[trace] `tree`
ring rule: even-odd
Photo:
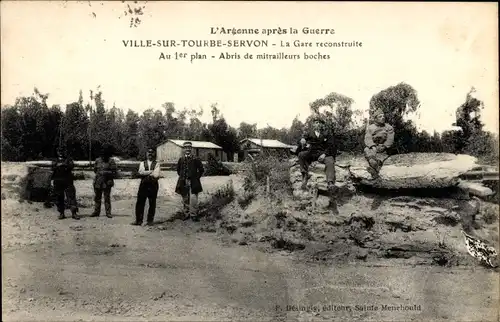
[[[107,112],[106,117],[107,122],[110,126],[109,131],[111,135],[110,141],[114,151],[117,151],[117,153],[122,154],[121,148],[125,139],[125,125],[124,121],[125,117],[122,110],[113,105],[113,107]]]
[[[241,140],[248,138],[255,138],[257,135],[257,124],[250,124],[245,122],[241,122],[239,126],[238,133],[238,139]]]
[[[258,130],[258,137],[264,139],[275,139],[281,141],[282,141],[286,140],[288,132],[286,129],[278,129],[269,125],[266,127]]]
[[[474,145],[475,143],[474,137],[483,138],[482,132],[484,124],[480,121],[480,111],[484,106],[483,102],[478,99],[475,95],[476,91],[473,86],[470,91],[467,93],[465,101],[462,105],[457,108],[456,113],[456,123],[452,124],[461,128],[461,131],[457,133],[458,137],[456,141],[455,150],[456,153],[462,153],[466,151],[470,145]]]
[[[56,156],[55,152],[57,147],[62,141],[62,128],[61,128],[64,117],[64,114],[61,109],[59,105],[53,105],[48,111],[47,119],[44,125],[45,127],[46,139],[44,152],[44,156],[52,158]]]
[[[353,99],[342,94],[332,92],[324,98],[318,99],[310,103],[310,108],[313,112],[318,113],[320,108],[324,106],[329,107],[325,112],[320,113],[327,122],[328,127],[331,127],[337,135],[341,136],[347,132],[351,128],[353,112],[351,107],[354,101]]]
[[[302,136],[305,124],[301,121],[299,120],[297,116],[296,116],[292,122],[292,123],[288,132],[286,140],[284,142],[288,144],[295,144],[299,141]]]
[[[161,105],[165,112],[164,119],[161,124],[164,131],[165,138],[172,139],[179,139],[183,136],[184,132],[184,125],[181,119],[185,118],[186,112],[177,113],[176,111],[175,104],[171,102],[167,102]]]
[[[139,115],[135,111],[129,110],[125,116],[124,133],[124,137],[123,142],[122,149],[124,156],[133,158],[137,158],[139,155],[139,148],[137,142],[138,130],[140,119]]]
[[[390,87],[372,96],[369,109],[371,118],[375,110],[379,109],[384,112],[386,121],[394,127],[395,137],[394,147],[398,150],[399,153],[408,152],[412,151],[413,145],[411,136],[416,134],[416,130],[415,125],[410,121],[405,121],[404,117],[413,112],[416,112],[420,104],[417,92],[413,87],[405,83],[401,83]]]
[[[89,120],[85,109],[77,102],[66,104],[66,109],[65,116],[62,123],[62,136],[63,148],[66,148],[74,159],[88,159],[88,149],[89,145],[88,138],[88,132]]]
[[[460,139],[458,135],[459,133],[456,131],[447,130],[442,132],[441,136],[442,152],[451,153],[455,151],[456,151],[457,141],[457,140],[461,140]]]
[[[214,123],[221,117],[219,107],[218,109],[217,103],[212,103],[210,107],[211,107],[211,111],[213,123]]]
[[[91,116],[91,121],[90,128],[91,126],[92,149],[92,159],[97,156],[97,152],[105,145],[113,146],[113,128],[111,123],[107,116],[107,112],[105,108],[105,102],[103,98],[103,94],[98,85],[97,91],[93,94],[93,98],[95,109]]]
[[[9,106],[2,109],[1,118],[2,123],[1,132],[2,156],[2,161],[21,161],[24,159],[23,150],[23,141],[22,124],[21,115],[18,107],[14,106]]]
[[[20,97],[16,99],[15,105],[18,109],[20,118],[20,127],[22,135],[21,141],[22,141],[20,153],[23,156],[22,159],[27,159],[31,160],[38,159],[50,154],[50,150],[51,144],[49,142],[53,137],[53,133],[50,133],[57,130],[57,128],[50,128],[46,126],[48,121],[49,110],[46,102],[49,94],[43,94],[35,87],[32,95],[27,97]]]
[[[167,129],[164,123],[165,118],[160,110],[147,109],[149,110],[144,111],[140,119],[139,126],[138,140],[139,152],[140,155],[145,155],[147,148],[154,148],[166,140],[167,136],[166,135]]]
[[[218,108],[216,103],[211,105],[211,110],[213,123],[207,126],[211,134],[210,137],[213,139],[214,143],[222,147],[223,150],[228,154],[228,158],[232,159],[235,153],[239,151],[239,144],[238,137],[236,129],[229,126]]]

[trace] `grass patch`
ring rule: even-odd
[[[242,209],[246,209],[249,205],[255,198],[256,197],[256,193],[253,191],[245,191],[244,194],[238,197],[237,201],[239,205]]]
[[[483,221],[487,224],[493,224],[497,222],[498,220],[499,213],[498,212],[498,205],[494,204],[491,204],[487,203],[482,205],[482,209],[481,209]]]
[[[252,162],[247,164],[247,168],[245,172],[243,186],[246,195],[239,200],[241,206],[250,203],[252,199],[259,195],[266,194],[275,201],[279,201],[286,195],[290,196],[292,193],[292,186],[290,181],[289,172],[290,167],[288,161],[279,157],[269,156],[262,156],[257,158]]]

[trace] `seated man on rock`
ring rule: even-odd
[[[369,125],[366,130],[365,137],[365,145],[364,154],[369,165],[367,170],[372,176],[375,179],[379,177],[379,173],[384,161],[388,158],[388,151],[392,146],[394,142],[394,130],[392,126],[386,123],[384,113],[380,110],[376,110],[374,114],[374,123]]]
[[[302,189],[306,190],[308,180],[310,176],[308,172],[310,164],[316,160],[325,164],[325,173],[329,191],[333,193],[335,189],[335,159],[337,152],[336,142],[334,140],[334,136],[333,129],[328,129],[326,123],[318,117],[314,120],[312,131],[306,131],[303,135],[298,144],[296,152],[298,156],[302,178]]]

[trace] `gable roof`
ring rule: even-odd
[[[259,146],[266,148],[278,148],[289,149],[293,147],[277,140],[269,139],[262,139],[252,138],[248,138],[241,141],[240,140],[240,144],[248,140],[249,141]]]
[[[214,149],[222,149],[221,147],[211,142],[203,141],[182,140],[177,140],[169,139],[168,141],[172,142],[173,143],[178,146],[182,147],[185,141],[186,142],[191,142],[193,148],[197,148]]]

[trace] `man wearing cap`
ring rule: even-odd
[[[302,177],[302,189],[306,189],[308,180],[310,176],[308,172],[309,167],[312,162],[317,161],[325,164],[326,179],[330,193],[334,193],[336,180],[335,173],[335,159],[337,155],[337,147],[334,138],[333,130],[327,128],[327,124],[317,116],[313,122],[313,128],[311,132],[304,132],[303,136],[298,143],[298,147],[296,152],[298,156]]]
[[[179,158],[177,166],[177,172],[179,176],[176,186],[176,193],[182,196],[185,214],[187,219],[189,216],[196,221],[197,212],[198,194],[203,191],[200,178],[201,178],[204,172],[203,164],[200,159],[192,155],[192,142],[185,142],[183,145],[183,156]]]
[[[365,137],[365,146],[364,153],[369,165],[367,170],[372,176],[375,179],[379,177],[379,172],[384,162],[388,157],[388,151],[392,146],[394,142],[394,130],[392,126],[386,123],[384,113],[378,108],[373,115],[374,123],[369,125],[366,130]]]
[[[65,219],[65,196],[70,208],[73,219],[80,219],[77,214],[78,210],[76,198],[76,190],[74,184],[74,179],[72,171],[74,167],[74,163],[72,159],[66,155],[62,149],[58,149],[57,154],[57,159],[52,164],[52,179],[57,202],[57,209],[59,213],[59,219]]]
[[[156,161],[156,152],[152,149],[148,149],[147,154],[147,160],[140,162],[138,174],[141,177],[135,210],[136,216],[136,220],[131,225],[142,225],[144,216],[144,211],[146,200],[149,199],[149,205],[147,217],[147,225],[153,225],[154,216],[155,216],[156,201],[159,188],[158,180],[160,176],[160,163]]]
[[[101,151],[101,156],[96,159],[94,166],[95,177],[93,182],[95,195],[94,200],[94,211],[91,217],[100,217],[102,196],[104,195],[104,202],[106,215],[108,218],[112,218],[111,211],[111,190],[114,185],[114,179],[117,173],[117,167],[115,161],[111,158],[112,152],[111,146],[105,145]]]

